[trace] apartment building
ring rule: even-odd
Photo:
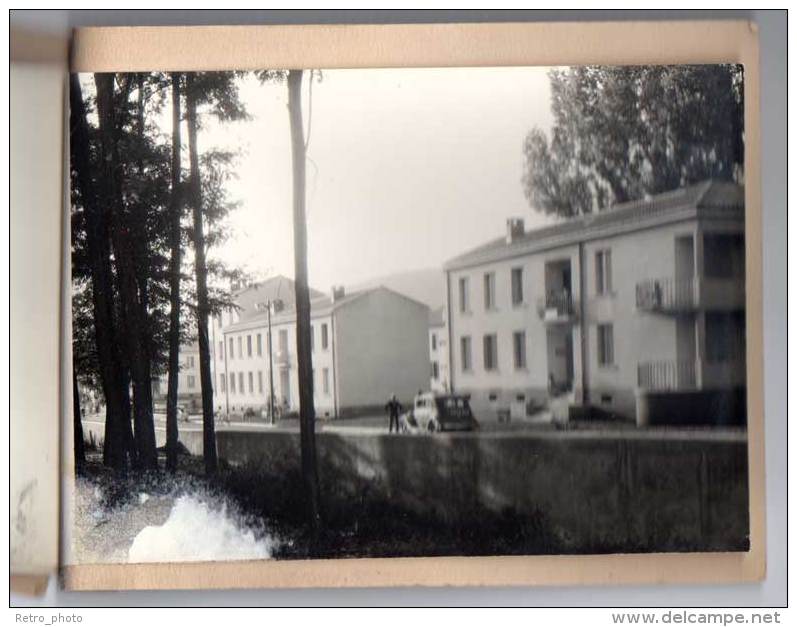
[[[316,415],[322,418],[342,417],[382,410],[389,396],[394,393],[406,402],[428,384],[428,307],[385,287],[377,287],[348,294],[339,286],[328,297],[314,290],[311,294],[311,341],[313,365],[313,386]],[[214,402],[219,411],[234,414],[252,410],[260,413],[269,406],[272,388],[275,404],[285,412],[298,412],[298,376],[296,358],[296,314],[292,281],[280,276],[269,284],[253,285],[235,296],[237,308],[214,319],[212,327]]]
[[[746,417],[744,188],[728,182],[709,181],[639,201],[620,204],[595,214],[526,232],[522,219],[509,220],[505,236],[446,262],[447,324],[451,387],[471,394],[473,407],[487,417],[506,407],[515,417],[554,397],[568,399],[570,416],[634,419],[638,424],[687,423],[743,423]]]
[[[429,387],[432,391],[441,392],[448,392],[450,387],[448,338],[445,321],[445,308],[441,307],[430,311],[429,326],[429,346],[430,378]]]

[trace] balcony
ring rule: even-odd
[[[693,390],[697,388],[696,361],[663,361],[646,362],[638,364],[638,387],[645,390],[655,391]]]
[[[636,285],[636,305],[638,309],[651,312],[673,313],[695,311],[698,300],[696,296],[696,282],[694,278],[675,279],[671,277],[647,280]]]
[[[709,361],[705,360],[685,361],[666,360],[638,363],[638,388],[652,392],[687,391],[713,389],[727,389],[744,386],[746,381],[745,361],[742,357],[718,361]]]
[[[537,303],[537,308],[540,319],[547,324],[572,324],[576,322],[577,318],[577,306],[570,293],[566,291],[550,291],[546,296],[539,299]]]
[[[636,308],[642,311],[667,314],[689,313],[701,309],[728,311],[745,309],[745,299],[744,277],[723,278],[693,277],[678,279],[670,277],[642,281],[636,285]]]

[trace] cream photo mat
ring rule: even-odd
[[[129,565],[63,565],[63,579],[68,590],[117,589],[447,585],[549,585],[619,583],[721,583],[761,579],[765,571],[763,368],[758,43],[754,25],[741,21],[666,22],[311,26],[146,27],[88,28],[75,32],[71,71],[207,70],[281,68],[342,68],[608,64],[741,63],[745,66],[745,167],[747,256],[748,440],[751,551],[744,553],[722,553],[363,559],[295,561],[267,561]],[[71,400],[63,399],[63,487],[73,478],[70,434]],[[69,368],[68,337],[62,337],[62,369]]]

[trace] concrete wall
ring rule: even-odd
[[[440,437],[419,437],[318,433],[321,484],[357,498],[387,499],[392,503],[447,522],[478,525],[480,512],[512,510],[522,516],[542,515],[568,552],[715,550],[744,550],[748,544],[747,443],[744,435],[670,433],[664,434],[633,432],[605,435],[576,432],[552,432],[532,434],[447,434]],[[285,460],[299,468],[299,434],[221,432],[217,434],[219,455],[231,463],[251,463],[264,468],[285,471]]]
[[[427,390],[429,385],[429,362],[428,329],[429,310],[427,306],[386,289],[377,289],[347,303],[336,311],[334,331],[336,344],[336,372],[340,414],[345,415],[360,408],[368,407],[381,409],[394,392],[403,404],[410,404],[418,390]]]

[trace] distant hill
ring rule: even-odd
[[[442,269],[436,268],[429,268],[398,273],[375,278],[362,283],[345,287],[349,292],[374,287],[381,285],[428,305],[432,309],[437,309],[443,305],[445,297],[445,290],[444,275]]]

